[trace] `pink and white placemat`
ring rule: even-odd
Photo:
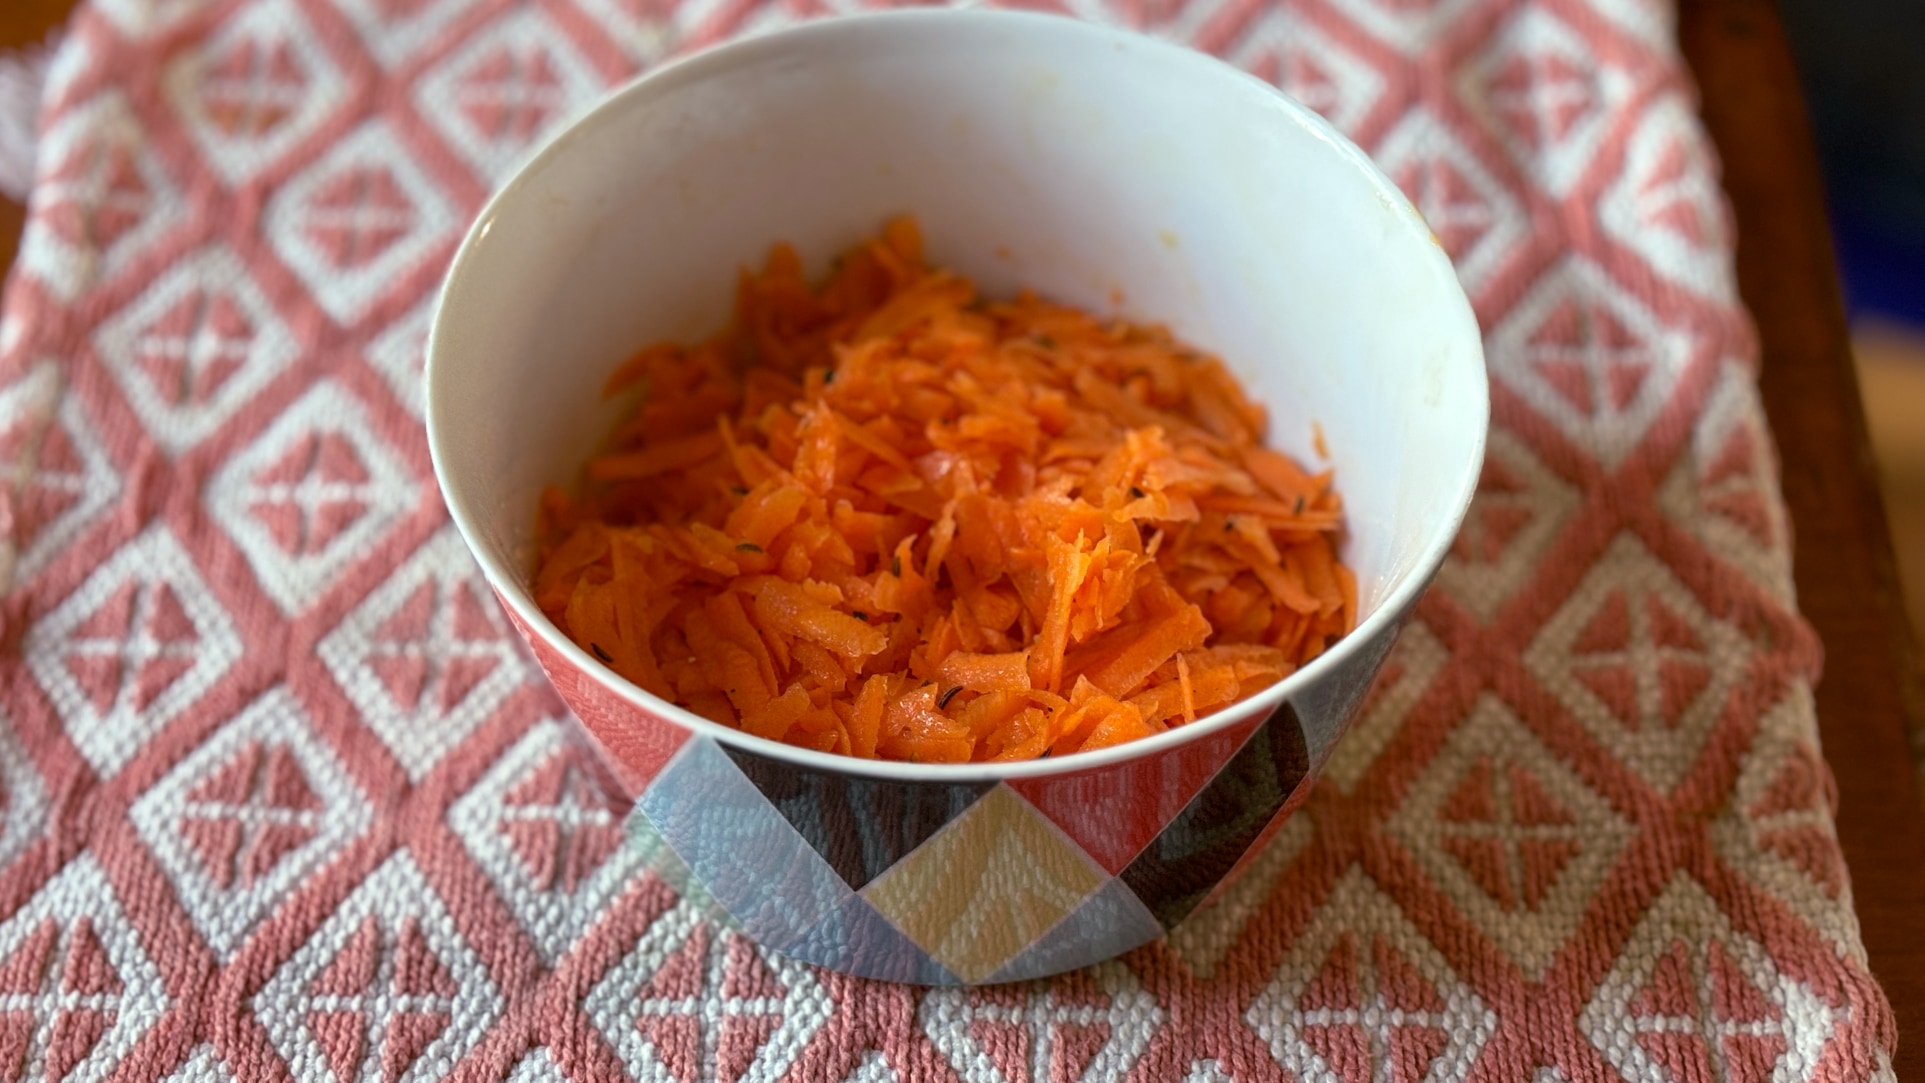
[[[843,10],[813,0],[88,0],[53,59],[43,101],[30,226],[0,320],[0,1080],[602,1080],[1335,1081],[1854,1080],[1890,1078],[1893,1017],[1865,967],[1813,719],[1819,645],[1792,608],[1787,527],[1732,276],[1729,221],[1663,0],[1062,0],[1067,11],[1182,39],[1277,81],[1367,147],[1419,205],[1453,256],[1486,330],[1497,422],[1482,489],[1456,553],[1319,789],[1238,886],[1167,939],[1090,971],[1030,986],[925,992],[808,970],[706,924],[623,847],[621,805],[482,585],[439,505],[420,428],[420,349],[433,289],[471,213],[528,149],[612,83],[701,44]]]

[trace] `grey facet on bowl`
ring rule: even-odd
[[[761,944],[807,962],[868,977],[926,984],[997,982],[1042,976],[1099,962],[1161,935],[1229,882],[1292,810],[1358,709],[1400,626],[1445,558],[1480,471],[1489,405],[1478,328],[1447,259],[1414,208],[1353,144],[1270,86],[1202,55],[1111,28],[1029,13],[919,10],[824,21],[712,50],[649,74],[613,95],[532,160],[483,212],[458,254],[433,321],[428,364],[428,431],[436,472],[456,523],[513,622],[637,804],[630,837],[665,875]],[[542,486],[569,481],[621,409],[598,394],[606,373],[643,343],[709,335],[725,321],[735,273],[782,239],[820,263],[903,212],[918,216],[933,260],[970,276],[991,296],[1029,287],[1064,303],[1166,325],[1182,339],[1220,355],[1271,416],[1270,446],[1315,463],[1313,424],[1322,426],[1347,514],[1342,557],[1359,576],[1360,624],[1352,634],[1283,682],[1192,724],[1107,750],[1014,764],[926,765],[850,759],[766,741],[698,717],[623,680],[557,630],[531,598],[534,510]]]

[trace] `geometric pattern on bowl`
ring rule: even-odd
[[[705,736],[689,735],[646,784],[629,827],[630,840],[668,881],[756,942],[802,961],[869,978],[931,986],[1018,981],[1069,971],[1122,953],[1162,935],[1217,889],[1286,814],[1306,782],[1311,755],[1297,710],[1287,703],[1267,717],[1247,717],[1197,742],[1099,770],[1009,781],[902,781],[799,766]],[[629,704],[627,717],[589,727],[598,737],[605,727],[680,729]],[[629,736],[624,746],[658,750],[666,741]],[[597,676],[559,683],[568,697]]]

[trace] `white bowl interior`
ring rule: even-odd
[[[796,244],[814,268],[901,212],[918,216],[934,260],[970,275],[993,296],[1028,286],[1067,303],[1163,323],[1194,345],[1218,353],[1271,412],[1270,444],[1315,467],[1311,424],[1321,425],[1349,518],[1344,558],[1358,573],[1366,613],[1415,576],[1428,575],[1457,524],[1481,459],[1487,396],[1478,331],[1446,258],[1406,199],[1322,121],[1258,81],[1174,46],[1070,20],[998,12],[919,12],[823,23],[698,57],[629,87],[552,145],[486,211],[455,267],[437,318],[429,372],[430,430],[445,494],[485,559],[523,589],[529,580],[534,506],[542,485],[568,481],[622,408],[599,399],[601,379],[633,350],[656,339],[706,336],[725,322],[736,273],[780,238]]]

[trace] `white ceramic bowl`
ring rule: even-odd
[[[453,516],[502,603],[639,803],[633,822],[662,866],[758,940],[812,962],[877,977],[924,982],[1007,980],[1086,965],[1155,936],[1219,887],[1290,811],[1354,712],[1403,620],[1444,559],[1478,478],[1489,408],[1478,328],[1445,255],[1405,196],[1325,122],[1264,83],[1198,53],[1109,28],[1028,13],[926,10],[826,21],[720,48],[651,73],[614,95],[535,158],[486,208],[458,254],[434,321],[428,361],[428,430],[436,471]],[[1166,324],[1184,340],[1219,354],[1271,413],[1271,445],[1313,463],[1313,423],[1322,426],[1349,522],[1343,557],[1359,575],[1362,615],[1357,631],[1297,674],[1235,707],[1156,737],[1099,752],[1013,765],[916,765],[859,761],[773,744],[707,721],[624,682],[556,630],[530,597],[533,516],[540,487],[568,480],[617,415],[598,390],[613,365],[646,342],[708,335],[726,319],[735,273],[782,239],[819,264],[900,212],[918,216],[934,261],[972,276],[992,295],[1031,287],[1066,303]]]

